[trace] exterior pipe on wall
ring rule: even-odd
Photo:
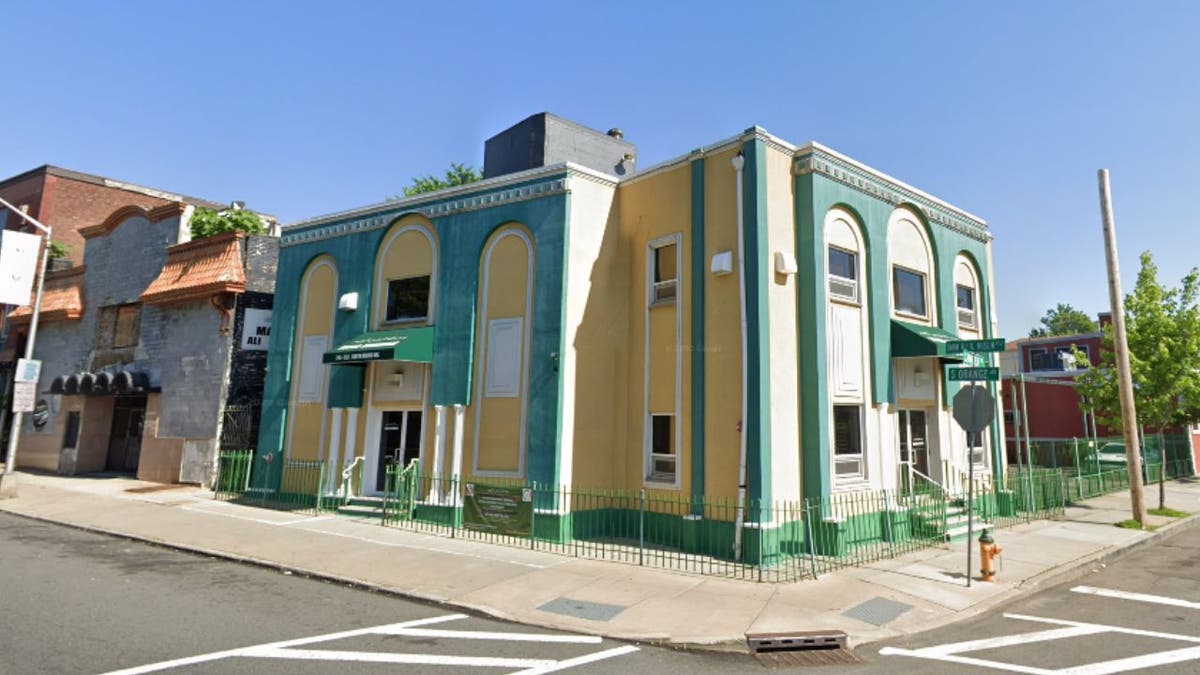
[[[435,504],[441,504],[441,478],[443,478],[443,462],[446,440],[446,406],[434,406],[435,414],[435,433],[433,459],[428,474],[431,478],[429,501]]]
[[[454,417],[454,424],[452,446],[452,466],[451,471],[452,485],[456,485],[462,478],[463,430],[465,422],[465,406],[456,403],[453,407]],[[451,500],[454,505],[460,505],[460,496],[456,488]]]
[[[748,369],[747,324],[744,222],[743,205],[743,174],[745,159],[743,152],[739,151],[731,160],[736,173],[736,203],[738,264],[741,349],[741,417],[739,423],[740,449],[738,488],[733,551],[735,560],[740,560],[745,519],[745,513],[747,474],[747,435],[746,422],[748,415]]]

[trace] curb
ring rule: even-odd
[[[668,635],[638,635],[615,632],[604,632],[583,627],[556,625],[552,622],[518,618],[499,610],[470,603],[453,601],[409,590],[398,589],[344,576],[244,555],[162,540],[94,526],[62,521],[47,517],[13,511],[0,507],[0,512],[33,521],[66,527],[75,530],[115,537],[167,549],[243,564],[386,595],[435,607],[449,608],[519,625],[533,626],[550,630],[587,634],[615,640],[684,651],[702,651],[750,654],[742,639],[731,638],[710,642],[672,641]]]

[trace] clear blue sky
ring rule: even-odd
[[[1192,2],[806,2],[544,3],[510,7],[508,3],[159,2],[8,3],[2,11],[5,105],[0,110],[0,176],[49,163],[220,201],[239,199],[286,222],[378,201],[401,190],[413,175],[443,169],[451,160],[482,164],[482,140],[531,113],[547,110],[599,129],[620,126],[637,146],[644,167],[758,124],[794,143],[816,140],[984,217],[993,230],[1002,334],[1011,338],[1025,334],[1047,307],[1061,300],[1093,314],[1107,306],[1095,171],[1111,169],[1124,283],[1132,286],[1140,250],[1152,250],[1169,284],[1197,263],[1195,202],[1200,158],[1200,3]]]

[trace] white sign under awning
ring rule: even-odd
[[[42,237],[38,235],[9,230],[0,231],[0,304],[21,306],[29,304],[37,269],[37,263]]]

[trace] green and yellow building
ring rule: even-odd
[[[947,339],[993,337],[996,329],[990,235],[982,219],[816,143],[794,146],[757,127],[651,167],[634,171],[635,151],[616,129],[605,135],[542,113],[489,140],[483,181],[295,223],[282,236],[258,463],[277,468],[286,460],[324,460],[327,493],[379,494],[386,464],[418,459],[424,475],[536,483],[566,490],[603,489],[675,496],[694,505],[726,499],[768,505],[859,491],[900,490],[924,480],[950,490],[968,479],[968,438],[950,417],[950,401],[958,385],[947,380]],[[984,478],[1003,469],[998,422],[974,442],[977,474]],[[442,482],[418,498],[429,507],[455,508],[459,498]],[[570,501],[537,503],[538,513],[569,523]],[[752,509],[737,516],[749,524],[773,517]],[[270,489],[280,474],[267,469],[255,481]],[[362,480],[342,481],[342,470],[361,468]],[[700,508],[681,520],[706,517]]]

